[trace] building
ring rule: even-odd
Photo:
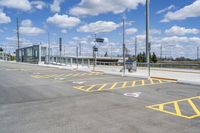
[[[34,45],[32,46],[21,48],[16,50],[16,61],[18,62],[22,62],[31,63],[38,64],[40,62],[45,62],[45,58],[48,54],[48,48],[46,46],[38,45]]]

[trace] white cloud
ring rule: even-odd
[[[67,33],[67,30],[66,29],[62,29],[61,32],[62,33]]]
[[[19,32],[24,35],[31,36],[36,36],[40,34],[44,33],[46,32],[42,29],[37,27],[33,27],[32,24],[31,20],[27,19],[25,21],[24,19],[21,23],[21,26],[19,28]]]
[[[0,33],[3,33],[5,31],[1,29],[0,28]]]
[[[70,14],[77,16],[89,16],[87,15],[95,16],[100,14],[105,13],[111,12],[115,14],[123,13],[126,10],[137,9],[137,8],[139,4],[143,4],[144,5],[146,0],[81,0],[81,1],[78,5],[74,7],[70,10]]]
[[[52,2],[54,3],[50,5],[50,8],[52,12],[57,13],[55,12],[60,12],[60,5],[63,1],[64,3],[64,0],[55,0]]]
[[[155,29],[151,29],[150,32],[150,34],[155,35],[155,34],[160,35],[162,33],[161,30]]]
[[[71,17],[67,15],[60,15],[56,13],[54,16],[48,18],[47,21],[49,23],[55,24],[56,25],[61,28],[70,28],[75,26],[79,24],[80,23],[80,19],[79,19],[75,17]]]
[[[17,9],[25,11],[31,10],[31,5],[29,1],[27,0],[0,0],[0,6],[3,6],[4,7]]]
[[[173,9],[175,9],[175,6],[173,5],[172,5],[168,6],[168,7],[163,9],[156,12],[156,14],[161,14]]]
[[[178,35],[193,34],[198,34],[200,31],[199,29],[193,28],[188,28],[188,29],[184,27],[174,26],[169,29],[165,30],[165,33],[174,35]]]
[[[165,18],[160,21],[162,22],[169,22],[173,20],[184,20],[188,18],[195,17],[199,17],[200,15],[200,0],[197,0],[190,5],[188,5],[174,12],[169,12],[163,17]]]
[[[118,28],[120,25],[115,23],[111,21],[98,21],[93,23],[87,24],[82,26],[77,29],[78,32],[88,32],[97,33],[106,32],[110,32]]]
[[[38,1],[31,1],[31,5],[37,9],[41,10],[46,7],[47,7],[47,4],[45,2],[37,0]]]
[[[130,28],[126,29],[125,33],[128,35],[131,35],[137,32],[138,30],[135,28]]]
[[[6,15],[3,11],[0,10],[0,24],[3,23],[10,23],[11,21],[10,17]]]

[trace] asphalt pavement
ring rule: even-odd
[[[4,62],[0,62],[0,133],[123,133],[197,133],[200,131],[200,86],[196,85],[179,83],[171,80],[155,79],[149,79],[129,77],[124,77],[105,74],[101,72],[83,72],[35,65]]]

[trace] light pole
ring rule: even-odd
[[[149,37],[149,0],[146,0],[146,55],[148,70],[148,78],[150,78],[150,52]]]
[[[199,47],[197,47],[197,61],[199,61]]]
[[[125,17],[123,17],[123,45],[122,43],[123,47],[122,45],[123,53],[123,77],[125,74]]]

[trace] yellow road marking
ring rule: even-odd
[[[188,101],[194,111],[197,115],[200,115],[200,112],[196,106],[191,99],[188,99]]]
[[[115,88],[115,87],[118,83],[119,82],[115,82],[109,89],[111,90]]]
[[[148,106],[145,107],[147,108],[159,111],[165,113],[181,117],[189,119],[191,119],[195,118],[200,117],[200,111],[196,106],[192,100],[194,99],[198,99],[196,98],[200,99],[200,96],[197,96],[189,98],[173,101],[160,104],[159,104]],[[187,101],[189,105],[190,105],[193,110],[195,114],[193,115],[185,115],[181,112],[183,111],[180,107],[179,102],[184,102]],[[168,105],[171,104],[174,106],[175,113],[164,109],[165,104],[166,105]]]
[[[176,114],[181,116],[181,112],[177,101],[175,101],[174,104],[175,109],[176,113]]]
[[[154,84],[153,79],[150,79],[150,83],[153,84]]]
[[[134,87],[136,83],[136,81],[133,81],[132,83],[132,87]]]
[[[89,91],[95,87],[97,85],[92,85],[85,91]]]
[[[162,104],[160,105],[159,106],[159,110],[163,111],[164,109],[164,105]]]
[[[125,88],[128,82],[126,81],[125,81],[122,86],[121,88]]]
[[[104,84],[98,89],[99,91],[104,89],[104,87],[108,84]]]
[[[141,80],[141,84],[144,85],[145,85],[145,81],[143,80]]]
[[[159,81],[158,79],[159,83],[162,83],[162,80],[159,79]]]

